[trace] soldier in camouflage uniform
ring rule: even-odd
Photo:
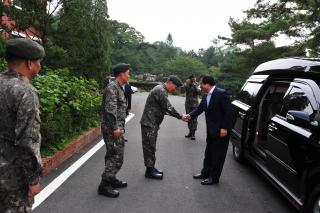
[[[196,79],[194,75],[191,75],[184,85],[183,85],[182,89],[184,89],[186,93],[185,109],[187,114],[191,112],[198,107],[199,103],[198,97],[201,96],[201,91],[198,87],[197,82],[196,84]],[[197,129],[197,117],[195,117],[195,118],[188,121],[189,134],[184,137],[189,138],[191,138],[191,140],[195,140],[195,133]]]
[[[32,207],[35,195],[40,192],[39,178],[42,170],[42,163],[40,153],[40,148],[41,140],[40,131],[39,102],[37,90],[28,82],[39,73],[41,67],[40,63],[45,54],[43,47],[37,43],[31,40],[22,38],[24,39],[12,39],[7,42],[6,47],[6,57],[8,64],[8,70],[0,74],[0,172],[0,213],[28,213],[32,211]]]
[[[125,141],[124,140],[125,124],[126,112],[127,106],[123,86],[128,82],[130,65],[122,63],[113,67],[114,76],[116,77],[115,81],[110,82],[106,87],[103,93],[102,112],[102,122],[101,127],[104,140],[106,147],[105,163],[105,167],[104,171],[102,175],[102,180],[98,189],[98,193],[110,197],[119,197],[119,192],[113,188],[122,188],[127,186],[127,183],[119,180],[116,177],[116,175],[122,166],[123,162]]]
[[[142,142],[144,159],[144,163],[146,167],[145,177],[149,178],[158,179],[162,179],[163,175],[162,171],[156,169],[155,166],[156,156],[155,158],[157,136],[159,128],[166,114],[177,118],[178,120],[183,118],[175,109],[171,104],[168,99],[168,92],[175,92],[176,88],[182,85],[182,84],[179,78],[175,76],[170,76],[167,81],[164,85],[159,85],[153,88],[150,93],[147,99],[144,110],[141,120]]]

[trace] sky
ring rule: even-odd
[[[219,35],[229,37],[231,33],[228,23],[230,17],[238,19],[244,18],[243,10],[253,6],[256,0],[107,0],[110,18],[116,20],[127,23],[139,31],[145,36],[145,40],[149,42],[164,41],[169,33],[173,35],[174,45],[188,51],[193,49],[197,51],[200,48],[207,48],[212,44],[211,41]]]

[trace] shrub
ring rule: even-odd
[[[98,89],[98,85],[96,81],[87,79],[83,77],[76,77],[69,75],[68,69],[60,69],[56,70],[44,69],[45,75],[40,75],[33,80],[33,84],[38,90],[40,94],[41,116],[42,123],[41,127],[42,141],[42,154],[45,156],[52,154],[58,150],[63,149],[67,142],[84,131],[88,130],[89,128],[98,126],[100,120],[100,116],[101,95]]]

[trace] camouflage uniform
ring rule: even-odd
[[[189,80],[184,84],[185,85],[181,88],[185,90],[186,94],[185,109],[187,114],[191,112],[198,107],[199,103],[198,97],[201,96],[201,90],[199,89],[197,83],[195,86],[191,84],[190,80]],[[195,132],[197,129],[197,118],[193,118],[195,119],[191,119],[188,123],[188,127],[190,131],[191,132]]]
[[[24,76],[17,72],[11,71],[7,71],[0,74],[0,163],[0,212],[9,213],[31,212],[33,202],[33,198],[28,197],[29,185],[37,184],[42,170],[42,165],[40,153],[41,138],[40,131],[40,117],[38,93],[37,91]]]
[[[115,179],[117,173],[121,168],[123,163],[124,147],[125,144],[123,135],[119,138],[114,138],[113,132],[119,127],[123,134],[125,131],[125,126],[126,110],[127,106],[123,88],[117,81],[111,81],[108,85],[104,90],[102,106],[103,106],[102,121],[101,125],[103,136],[106,146],[107,151],[105,157],[105,169],[102,175],[102,181],[109,182]]]
[[[168,99],[168,93],[164,85],[158,85],[152,89],[148,97],[146,102],[145,107],[140,123],[141,123],[142,139],[143,150],[144,158],[144,162],[146,167],[154,167],[156,158],[155,159],[156,146],[156,142],[159,128],[166,114],[181,119],[182,116],[177,112],[171,104]]]

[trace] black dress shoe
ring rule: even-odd
[[[112,184],[100,184],[98,189],[98,193],[101,195],[108,196],[106,197],[114,198],[119,197],[119,191],[112,189],[114,188],[110,185]]]
[[[205,175],[204,175],[201,173],[197,174],[192,177],[195,179],[205,179],[209,177]]]
[[[195,135],[192,135],[191,138],[191,140],[195,140]]]
[[[219,180],[216,180],[212,178],[208,178],[204,180],[200,183],[203,185],[212,185],[220,183],[219,182]]]
[[[151,167],[147,167],[145,174],[146,179],[147,178],[156,179],[160,180],[163,179],[163,174],[162,174],[158,172],[157,171],[155,168]]]
[[[128,183],[127,185],[127,182],[121,181],[117,179],[114,180],[110,182],[110,183],[113,188],[123,188],[127,187]]]

